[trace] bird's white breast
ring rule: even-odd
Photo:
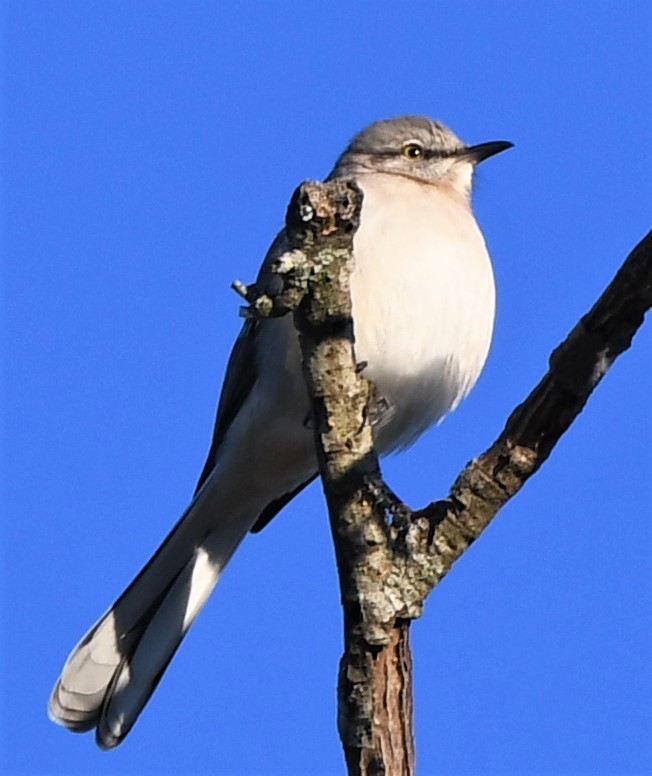
[[[365,373],[389,405],[387,420],[377,432],[380,449],[385,451],[410,444],[424,429],[455,407],[474,385],[486,360],[492,334],[495,306],[495,290],[492,270],[484,239],[464,198],[444,188],[395,175],[369,174],[356,179],[364,194],[361,223],[354,240],[355,265],[351,282],[357,360],[368,363]]]

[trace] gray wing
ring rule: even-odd
[[[211,446],[195,490],[195,495],[210,475],[216,464],[222,442],[228,429],[255,385],[257,372],[256,341],[261,322],[254,319],[247,319],[235,343],[228,362],[224,383],[219,401]]]
[[[228,430],[253,388],[257,379],[257,361],[258,333],[265,322],[257,319],[247,319],[235,343],[229,359],[225,379],[218,405],[214,431],[211,445],[207,458],[196,487],[195,494],[199,490],[211,474],[219,457],[221,445]],[[271,245],[259,273],[256,283],[259,290],[271,292],[269,270],[271,265],[289,246],[283,230]],[[262,512],[252,530],[256,532],[261,530],[284,506],[315,477],[312,477],[293,491],[270,503]]]

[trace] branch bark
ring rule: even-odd
[[[328,506],[337,559],[344,618],[344,653],[340,665],[338,695],[338,726],[349,774],[408,776],[414,773],[412,710],[412,664],[409,643],[409,622],[420,615],[426,597],[503,506],[542,465],[618,355],[628,348],[652,301],[652,231],[634,249],[602,296],[551,356],[549,371],[528,397],[512,414],[494,444],[462,470],[446,498],[413,513],[384,484],[373,445],[371,422],[377,397],[355,362],[349,279],[353,264],[352,241],[359,222],[362,194],[352,182],[337,181],[324,184],[307,182],[297,189],[288,208],[286,227],[291,249],[279,259],[274,270],[282,279],[282,290],[271,299],[253,286],[237,288],[251,303],[252,314],[281,315],[292,309],[302,348],[304,372],[311,400],[319,468]]]

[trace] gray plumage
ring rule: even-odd
[[[330,178],[354,178],[364,193],[360,227],[354,239],[355,264],[351,284],[357,357],[388,407],[374,430],[377,449],[384,453],[406,446],[459,403],[475,383],[488,353],[494,317],[494,283],[489,257],[468,202],[475,163],[510,146],[503,141],[468,147],[443,125],[424,117],[407,116],[375,123],[357,135],[337,161]],[[288,319],[246,322],[233,349],[218,410],[212,445],[193,500],[164,542],[130,586],[73,650],[51,695],[49,709],[52,719],[74,731],[96,729],[96,740],[103,749],[116,746],[129,732],[187,631],[207,599],[233,552],[249,530],[259,528],[317,473],[312,434],[304,422],[309,410],[293,323]],[[261,270],[261,275],[286,246],[283,231],[273,244]]]

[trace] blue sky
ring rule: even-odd
[[[517,146],[479,170],[474,204],[493,256],[498,286],[498,315],[490,362],[470,399],[408,452],[384,462],[391,486],[415,507],[444,494],[460,467],[494,440],[510,411],[545,372],[548,354],[596,299],[630,249],[650,227],[652,13],[644,2],[368,2],[348,3],[8,1],[3,4],[5,36],[4,356],[5,393],[2,645],[3,772],[14,774],[337,774],[344,770],[335,725],[335,685],[342,635],[334,559],[320,489],[316,484],[259,535],[246,540],[126,743],[111,754],[96,750],[91,736],[73,736],[46,720],[47,695],[71,647],[135,574],[184,508],[203,463],[226,359],[240,323],[231,280],[251,281],[298,182],[324,176],[351,134],[375,119],[410,112],[438,116],[470,143],[510,138]],[[418,764],[420,774],[639,774],[652,772],[652,547],[650,475],[652,333],[649,321],[604,381],[551,458],[435,591],[413,629]]]

